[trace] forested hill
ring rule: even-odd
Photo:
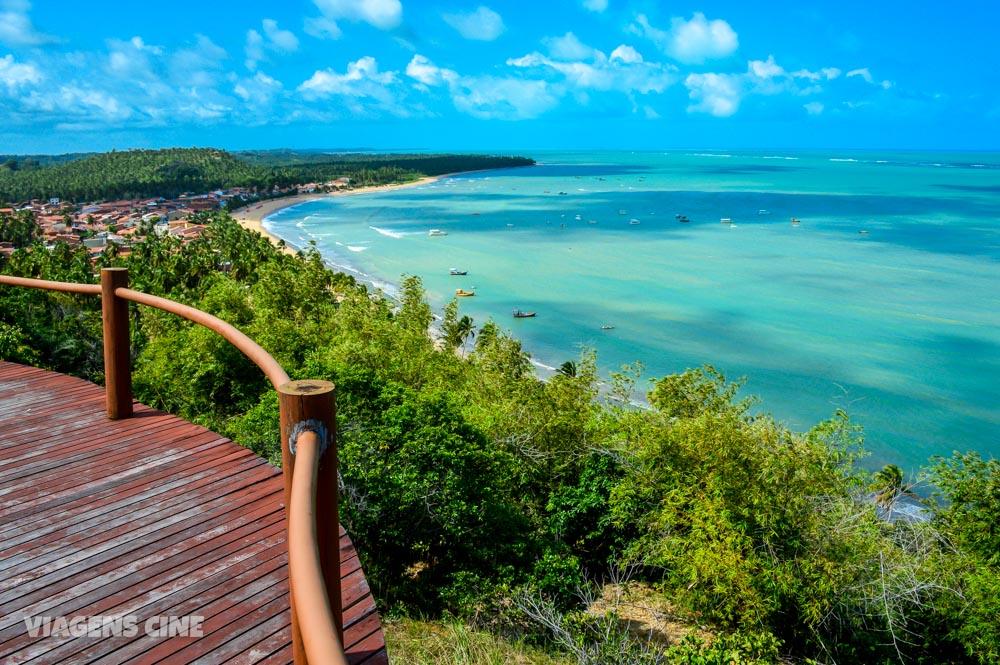
[[[304,183],[330,180],[346,176],[356,185],[382,184],[412,180],[424,175],[528,165],[535,163],[527,158],[478,155],[399,155],[299,153],[288,151],[267,151],[236,154],[209,148],[137,150],[99,154],[45,166],[34,159],[19,160],[13,157],[0,164],[0,201],[15,202],[56,197],[76,202],[161,196],[172,198],[186,191],[203,192],[219,188],[244,187],[262,190]]]

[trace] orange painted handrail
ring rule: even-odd
[[[276,389],[290,380],[289,376],[276,360],[254,341],[230,324],[215,316],[189,306],[164,298],[144,293],[127,288],[117,288],[114,293],[117,297],[172,313],[199,324],[220,335],[235,346],[261,369]]]
[[[293,477],[290,503],[287,508],[288,524],[290,585],[295,604],[308,662],[347,664],[341,644],[341,637],[332,622],[325,620],[332,612],[320,560],[316,528],[317,517],[315,513],[317,485],[322,442],[315,431],[305,430],[296,436],[296,472]],[[330,655],[340,656],[331,660]]]
[[[60,282],[30,278],[26,278],[4,275],[0,275],[0,284],[30,288],[93,295],[101,295],[101,286],[97,284],[84,284],[65,282]]]
[[[0,275],[0,284],[82,294],[102,296],[107,413],[110,419],[127,418],[132,415],[131,373],[129,358],[129,329],[127,301],[154,307],[177,315],[210,329],[229,341],[260,368],[278,392],[281,417],[282,464],[288,534],[291,624],[294,662],[299,665],[326,663],[347,664],[342,645],[343,631],[339,550],[339,521],[337,487],[337,465],[333,384],[323,381],[290,381],[288,374],[272,356],[237,328],[217,317],[187,305],[127,288],[127,270],[120,268],[106,268],[101,270],[101,284],[80,284]],[[300,473],[294,474],[298,457]],[[339,601],[331,608],[330,597]]]

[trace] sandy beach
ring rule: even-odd
[[[312,200],[329,197],[344,196],[418,186],[431,183],[453,174],[446,174],[441,176],[425,177],[415,181],[406,183],[364,187],[349,190],[327,193],[304,194],[271,199],[249,205],[236,211],[232,215],[235,220],[247,229],[257,232],[270,239],[277,246],[280,239],[264,229],[262,222],[268,216],[279,210]],[[282,251],[291,254],[295,254],[296,250],[286,245]]]

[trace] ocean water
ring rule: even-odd
[[[577,357],[583,345],[597,350],[600,369],[606,373],[636,360],[645,363],[644,378],[654,378],[710,362],[732,378],[747,377],[744,393],[760,396],[762,409],[801,431],[843,409],[865,427],[870,467],[892,462],[913,472],[932,455],[971,450],[997,457],[1000,443],[1000,153],[732,152],[690,150],[671,152],[531,152],[539,166],[455,176],[422,186],[312,201],[277,212],[264,225],[296,247],[314,241],[327,261],[392,294],[402,274],[420,274],[438,313],[459,287],[477,294],[461,300],[461,311],[480,323],[492,318],[519,338],[538,364],[552,368]],[[514,307],[537,312],[535,319],[513,319]],[[450,267],[469,271],[465,277],[449,276]],[[431,228],[448,234],[429,236]]]

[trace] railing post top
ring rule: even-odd
[[[110,272],[123,272],[127,273],[128,269],[124,267],[105,267],[101,269],[101,273]]]
[[[333,382],[322,380],[304,379],[306,380],[296,380],[290,381],[277,387],[277,391],[282,394],[292,396],[306,396],[319,395],[334,392],[335,386]]]

